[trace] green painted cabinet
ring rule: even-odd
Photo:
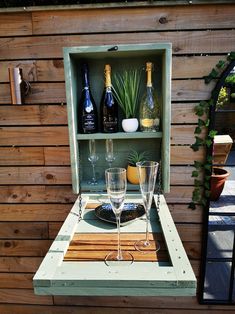
[[[112,46],[85,46],[64,48],[64,65],[66,85],[66,94],[67,102],[71,160],[73,189],[75,193],[79,193],[79,186],[84,191],[92,190],[92,186],[88,186],[87,182],[91,176],[91,167],[88,160],[88,139],[95,139],[97,144],[99,159],[96,167],[97,177],[100,184],[93,189],[100,191],[105,190],[104,179],[104,170],[109,166],[105,160],[105,139],[109,138],[113,139],[114,151],[116,158],[113,165],[119,167],[127,167],[127,157],[131,149],[136,149],[139,151],[148,151],[150,158],[157,161],[161,160],[162,188],[164,192],[169,192],[170,184],[170,127],[171,83],[171,44],[165,43],[148,44],[117,45],[113,51]],[[99,105],[103,89],[104,81],[104,65],[110,62],[113,72],[128,68],[144,69],[147,61],[153,62],[155,67],[153,74],[153,82],[161,100],[161,128],[160,132],[149,133],[143,132],[126,133],[122,131],[120,125],[120,132],[116,133],[111,133],[79,134],[77,130],[77,112],[78,104],[82,89],[81,72],[81,66],[84,60],[88,63],[90,75],[90,84],[91,90],[99,111]],[[128,190],[136,191],[140,188],[136,185],[129,184]],[[145,86],[145,75],[143,75],[143,89]]]
[[[108,202],[103,178],[105,169],[108,165],[105,161],[105,140],[112,138],[114,145],[114,152],[116,156],[115,166],[126,166],[126,159],[130,149],[148,150],[153,160],[161,160],[163,191],[168,192],[170,184],[169,180],[170,168],[170,122],[171,68],[171,44],[145,44],[141,45],[121,45],[114,51],[110,51],[111,46],[98,46],[64,48],[64,65],[66,81],[66,88],[72,171],[74,193],[82,192],[76,201],[33,279],[35,293],[42,295],[135,296],[191,296],[196,294],[196,279],[163,195],[154,195],[155,206],[150,210],[150,233],[158,234],[164,243],[159,252],[159,259],[151,260],[134,260],[132,265],[125,267],[121,266],[107,267],[103,260],[90,257],[86,260],[66,261],[65,256],[69,250],[70,242],[79,252],[78,243],[73,243],[74,236],[82,238],[83,243],[93,243],[91,239],[116,233],[116,226],[98,219],[95,213],[95,206]],[[81,65],[84,59],[88,62],[90,70],[90,77],[92,93],[98,105],[103,88],[103,69],[105,63],[110,63],[114,71],[118,68],[125,67],[130,64],[136,67],[144,67],[146,61],[152,61],[156,67],[155,83],[162,100],[161,117],[161,131],[154,133],[146,133],[142,132],[128,133],[121,132],[110,134],[99,133],[91,134],[78,134],[77,129],[77,106],[82,87],[80,73]],[[87,159],[89,139],[96,139],[100,163],[96,165],[100,183],[95,188],[94,193],[87,193],[92,187],[86,183],[91,175],[89,172],[90,166]],[[144,216],[121,228],[121,235],[126,233],[126,237],[134,237],[145,232],[146,222]],[[140,192],[133,192],[139,190],[139,186],[129,184],[125,202],[142,203]],[[166,259],[160,261],[160,255],[164,255]],[[133,252],[135,251],[134,245],[130,245]]]

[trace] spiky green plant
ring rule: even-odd
[[[140,153],[134,150],[132,150],[129,154],[127,160],[129,165],[134,166],[136,166],[137,161],[138,162],[145,161],[147,160],[149,156],[148,152],[144,151],[145,152],[140,152]]]
[[[128,70],[124,70],[123,73],[115,73],[113,76],[113,86],[114,96],[116,99],[118,104],[122,110],[126,118],[136,118],[140,97],[140,91],[141,71],[134,69],[130,69]]]

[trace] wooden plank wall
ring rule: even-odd
[[[178,230],[197,276],[199,271],[202,225],[202,211],[200,207],[193,211],[187,208],[191,198],[193,181],[191,177],[193,160],[204,160],[204,150],[194,153],[188,146],[194,142],[194,130],[197,119],[193,112],[193,108],[200,100],[208,98],[214,85],[205,85],[203,80],[220,58],[225,58],[227,53],[235,49],[235,4],[214,5],[157,6],[124,8],[101,8],[0,13],[0,183],[1,187],[0,200],[0,313],[9,314],[64,313],[109,313],[117,308],[120,313],[217,313],[234,311],[235,307],[198,305],[196,297],[175,298],[163,297],[58,297],[33,295],[32,278],[63,221],[76,199],[72,192],[68,140],[64,75],[63,69],[62,48],[68,46],[150,42],[172,42],[173,48],[171,162],[171,192],[166,196]],[[22,66],[25,78],[31,82],[32,92],[24,105],[11,105],[8,72],[8,66]]]

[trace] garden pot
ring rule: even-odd
[[[213,172],[211,176],[211,189],[210,200],[213,201],[217,201],[219,198],[223,190],[224,186],[226,180],[229,175],[229,172],[226,170],[222,168],[217,167],[213,167]]]
[[[128,182],[132,183],[133,184],[137,184],[135,185],[139,184],[139,181],[138,168],[135,166],[128,165],[127,170],[127,178]]]
[[[125,132],[133,132],[137,131],[139,124],[138,119],[136,118],[132,118],[128,119],[123,119],[122,122],[122,127]]]

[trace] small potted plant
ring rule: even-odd
[[[136,69],[130,69],[122,72],[124,73],[118,73],[114,74],[113,79],[113,86],[114,96],[116,99],[118,104],[123,112],[125,117],[122,121],[122,127],[125,132],[134,132],[138,129],[139,123],[137,118],[137,114],[140,100],[140,90],[141,72]]]
[[[148,154],[146,151],[139,153],[137,151],[133,150],[129,153],[127,160],[128,161],[127,172],[127,179],[130,183],[135,184],[139,184],[139,179],[138,170],[136,164],[138,162],[142,161],[146,161],[148,158]]]

